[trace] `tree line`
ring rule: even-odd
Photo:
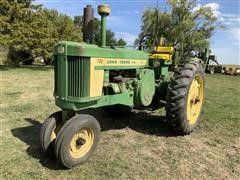
[[[218,28],[224,28],[218,19],[219,18],[215,15],[211,6],[205,5],[199,5],[199,1],[195,0],[168,0],[167,3],[168,10],[164,11],[157,7],[151,8],[146,9],[142,15],[142,19],[141,32],[135,42],[135,44],[138,44],[142,36],[146,34],[150,34],[153,36],[149,36],[147,41],[150,46],[155,43],[155,36],[159,41],[161,37],[165,37],[165,45],[169,45],[174,46],[178,53],[177,63],[186,60],[190,57],[195,55],[198,53],[203,52],[205,48],[210,48],[210,39],[214,33]]]
[[[128,43],[122,38],[119,39],[115,38],[115,33],[109,29],[107,29],[106,34],[106,44],[109,46],[124,46]],[[95,17],[94,16],[93,23],[93,44],[95,44],[100,45],[101,43],[101,24],[100,20]],[[83,28],[83,16],[75,16],[74,19],[74,24],[75,24],[81,28],[82,26]]]
[[[41,5],[36,5],[32,3],[32,0],[0,0],[0,47],[4,47],[8,49],[8,63],[16,65],[20,63],[29,64],[33,63],[34,58],[40,57],[44,60],[45,64],[50,64],[52,61],[52,51],[53,45],[59,41],[64,40],[82,42],[82,16],[78,16],[74,17],[74,20],[68,16],[60,14],[58,11],[45,8]],[[109,45],[118,45],[123,46],[127,43],[122,39],[117,40],[114,33],[110,30],[107,30],[107,40]],[[96,18],[94,18],[94,44],[100,44],[100,21]]]
[[[0,0],[0,47],[6,47],[9,49],[8,54],[9,63],[18,64],[21,62],[26,63],[32,63],[35,57],[41,57],[47,65],[52,62],[52,46],[59,41],[64,40],[82,42],[82,34],[83,20],[82,16],[75,16],[73,19],[68,16],[61,14],[55,10],[47,9],[40,5],[36,5],[32,3],[32,0]],[[188,57],[193,56],[193,52],[201,52],[204,48],[208,48],[210,44],[210,39],[217,28],[222,27],[210,6],[199,5],[197,0],[168,0],[167,3],[168,11],[163,11],[157,7],[147,8],[144,12],[142,16],[141,32],[135,42],[135,45],[139,45],[140,39],[146,34],[150,34],[148,41],[149,46],[156,46],[155,39],[160,39],[161,36],[166,38],[165,44],[174,46],[178,53],[179,61],[186,60]],[[123,46],[127,43],[121,38],[119,39],[115,38],[115,33],[108,29],[107,32],[107,44],[111,46]],[[94,44],[100,45],[100,21],[96,18],[94,18],[94,31]]]

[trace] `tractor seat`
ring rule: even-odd
[[[154,53],[159,54],[172,54],[172,53],[174,49],[172,46],[158,46],[156,52]]]
[[[155,53],[151,55],[150,54],[150,58],[155,59],[168,60],[172,60],[172,56],[174,49],[172,46],[158,46],[156,50],[155,48]]]

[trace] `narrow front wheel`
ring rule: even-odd
[[[42,150],[47,154],[51,156],[54,156],[54,153],[53,146],[58,133],[62,125],[62,112],[60,111],[58,111],[49,116],[44,122],[41,127],[40,132],[40,145]]]
[[[98,122],[94,117],[90,115],[83,114],[81,115],[77,115],[68,120],[64,125],[60,131],[57,137],[55,144],[55,153],[59,162],[64,166],[68,168],[71,168],[81,164],[88,160],[91,157],[95,150],[100,139],[100,126]]]

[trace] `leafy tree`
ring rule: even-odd
[[[127,44],[125,40],[121,38],[117,40],[115,37],[115,33],[113,32],[109,29],[107,29],[106,34],[106,42],[108,46],[125,46]],[[99,45],[101,44],[101,25],[100,21],[96,18],[94,18],[93,25],[94,29],[93,30],[93,37],[94,35],[93,43]],[[74,19],[74,23],[80,27],[80,28],[83,27],[83,20],[82,16],[75,16]]]
[[[74,22],[73,20],[74,24],[75,24],[79,26],[79,27],[83,27],[83,21],[82,16],[74,16]]]
[[[117,43],[119,47],[120,46],[125,46],[126,45],[126,41],[125,43],[124,39],[120,38]]]
[[[67,40],[82,41],[82,35],[80,30],[73,22],[71,18],[60,14],[54,10],[50,10],[42,8],[41,5],[32,5],[30,0],[17,0],[13,1],[1,0],[0,3],[0,42],[1,42],[0,46],[7,47],[9,48],[9,57],[14,64],[18,64],[20,61],[24,61],[26,64],[26,61],[32,62],[33,57],[42,56],[46,64],[50,63],[52,59],[52,48],[55,43],[61,40]]]
[[[20,44],[18,44],[22,42],[25,43],[26,36],[24,34],[26,33],[27,25],[29,22],[31,18],[31,8],[36,8],[30,4],[29,1],[15,1],[11,0],[9,1],[3,0],[1,1],[0,2],[0,8],[1,6],[0,13],[0,28],[1,26],[0,33],[0,38],[1,46],[9,48],[10,58],[14,58],[15,59],[15,63],[20,63],[18,62],[23,58],[32,58],[29,54],[29,49],[25,47],[24,48],[20,48]],[[16,52],[17,51],[21,52],[21,53],[18,57]],[[29,30],[29,34],[31,35],[32,34]],[[25,19],[25,22],[23,22],[23,19]],[[28,40],[27,43],[29,43]]]
[[[37,17],[36,22],[39,22],[43,26],[38,26],[38,27],[41,39],[40,38],[40,43],[38,47],[33,51],[36,56],[40,56],[44,57],[45,63],[47,63],[51,62],[52,54],[52,48],[55,43],[62,40],[75,41],[81,42],[82,40],[82,34],[79,28],[75,25],[70,17],[63,15],[59,14],[58,12],[54,10],[43,9],[38,12],[39,13]],[[41,27],[41,29],[39,29],[39,27]]]
[[[198,52],[202,51],[204,48],[209,47],[210,42],[209,41],[214,32],[220,25],[217,20],[217,17],[215,17],[211,8],[204,6],[197,8],[197,0],[168,0],[168,5],[170,6],[170,10],[167,12],[163,12],[155,8],[150,8],[145,11],[142,17],[142,21],[141,32],[138,38],[135,43],[138,43],[140,38],[145,34],[151,34],[156,37],[160,39],[161,36],[165,37],[168,44],[175,46],[179,53],[180,61],[185,60],[192,55],[192,51]],[[149,43],[153,43],[150,39]]]

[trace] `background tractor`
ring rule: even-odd
[[[168,71],[173,65],[175,53],[174,47],[170,46],[163,46],[162,42],[155,46],[148,44],[145,35],[140,42],[139,50],[132,50],[121,47],[110,47],[106,46],[106,19],[110,12],[110,7],[107,5],[98,5],[98,12],[101,17],[101,46],[91,44],[66,41],[59,42],[54,48],[54,95],[56,105],[61,108],[61,111],[53,113],[42,125],[40,135],[40,140],[43,151],[48,152],[54,152],[57,159],[63,166],[70,168],[78,165],[88,160],[95,150],[100,138],[100,126],[97,120],[93,116],[86,114],[81,114],[80,110],[101,107],[108,113],[116,116],[130,112],[131,109],[144,109],[153,110],[158,109],[164,106],[166,110],[166,118],[172,129],[176,134],[185,135],[191,133],[198,122],[201,114],[204,97],[205,80],[204,79],[204,67],[203,60],[199,58],[186,59],[183,63],[177,66],[172,74]],[[85,42],[91,42],[91,33],[86,36]],[[91,7],[87,6],[84,12],[91,13]],[[92,23],[87,17],[85,22]]]
[[[205,72],[212,74],[217,73],[219,73],[229,75],[235,75],[239,76],[240,74],[240,67],[239,65],[223,64],[219,64],[217,60],[217,57],[214,55],[209,55],[207,61],[206,60],[206,65]]]

